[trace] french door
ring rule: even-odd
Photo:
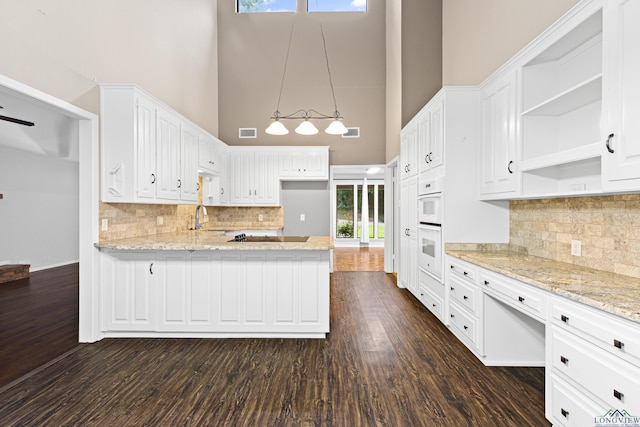
[[[375,180],[364,179],[360,180],[334,180],[336,198],[335,203],[335,237],[339,242],[366,243],[373,241],[383,242],[384,237],[384,180]]]

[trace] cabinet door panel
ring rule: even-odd
[[[295,301],[299,292],[296,283],[296,267],[295,256],[291,255],[275,255],[275,274],[274,278],[275,294],[275,308],[274,320],[275,324],[293,324],[295,320]]]
[[[496,83],[484,91],[482,99],[482,145],[480,165],[481,175],[481,194],[489,194],[514,191],[515,187],[514,161],[515,157],[516,125],[516,73]]]
[[[157,126],[156,142],[157,154],[157,197],[162,199],[179,200],[180,163],[181,159],[180,153],[181,149],[180,136],[180,125],[178,121],[168,113],[158,109]]]
[[[258,205],[266,205],[277,204],[279,199],[277,193],[279,190],[277,163],[278,158],[275,152],[255,153],[254,178],[254,203]]]
[[[219,304],[220,324],[239,324],[241,319],[240,301],[243,294],[241,285],[246,279],[244,268],[240,262],[238,257],[228,256],[221,256],[221,266]]]
[[[197,202],[198,198],[198,157],[199,137],[196,130],[183,125],[181,132],[181,163],[180,161],[181,171],[179,181],[180,200],[186,201]]]
[[[431,169],[440,166],[444,163],[444,104],[442,99],[440,99],[434,105],[431,111],[430,124],[430,155],[429,157]]]
[[[613,135],[608,143],[609,150],[605,150],[605,174],[609,181],[621,181],[640,178],[640,122],[638,118],[640,111],[640,56],[638,52],[638,42],[640,38],[640,2],[629,0],[614,0],[605,3],[604,53],[606,58],[603,64],[603,77],[605,81],[605,89],[603,95],[607,117],[604,139],[608,138],[609,134]],[[625,182],[618,183],[623,189],[630,185],[634,188],[640,187],[638,183],[625,184]]]
[[[140,97],[136,99],[135,137],[136,139],[136,157],[135,162],[137,166],[136,173],[136,196],[146,198],[155,198],[156,194],[156,144],[155,121],[155,109],[154,105]]]
[[[155,268],[153,254],[141,253],[143,254],[101,254],[102,283],[105,306],[104,329],[110,331],[153,331],[155,327],[155,321],[156,317],[154,312],[155,302],[155,277],[153,273]]]
[[[265,260],[264,256],[246,256],[244,267],[246,271],[245,296],[245,302],[244,319],[246,323],[257,323],[266,324],[265,311],[266,284],[265,275]]]

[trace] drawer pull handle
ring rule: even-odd
[[[613,394],[614,397],[623,402],[624,394],[614,389]]]
[[[569,412],[570,411],[568,411],[563,408],[561,408],[561,413],[563,417],[568,418]]]
[[[518,297],[519,302],[524,302],[525,300],[525,298],[521,296]]]
[[[151,264],[150,262],[149,270],[150,274],[154,275],[152,274],[154,274],[153,271],[153,263],[154,265],[153,261]]]
[[[614,339],[614,346],[619,349],[622,349],[624,347],[624,343],[618,340]]]
[[[569,359],[563,356],[561,356],[560,359],[563,364],[568,365]]]
[[[561,315],[561,321],[565,323],[567,323],[569,319],[569,317],[565,315]]]
[[[465,300],[469,299],[468,298],[468,296],[464,295],[463,298]]]

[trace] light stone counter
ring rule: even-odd
[[[227,236],[221,236],[214,232],[202,231],[187,231],[185,232],[156,234],[156,235],[101,242],[95,244],[96,248],[103,249],[130,251],[157,251],[184,250],[191,251],[224,250],[242,251],[261,250],[297,251],[302,250],[333,250],[333,239],[329,236],[310,236],[307,242],[228,242],[233,237]]]
[[[522,252],[503,250],[457,250],[447,247],[447,254],[503,275],[619,316],[635,322],[640,323],[640,279],[602,271],[528,255]]]

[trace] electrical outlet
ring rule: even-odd
[[[262,214],[259,214],[258,217],[258,221],[261,222],[265,219],[264,218]]]
[[[571,255],[574,256],[580,257],[582,252],[581,241],[579,240],[571,240]]]
[[[162,216],[157,216],[157,226],[162,226],[164,224],[164,220]]]
[[[101,224],[101,230],[104,231],[108,231],[108,220],[107,218],[103,218]]]
[[[300,221],[305,221],[306,217],[305,219],[305,214],[300,214]]]

